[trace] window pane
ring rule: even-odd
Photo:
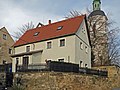
[[[51,42],[47,42],[47,49],[50,49],[51,47]]]
[[[58,59],[59,62],[64,62],[64,59]]]
[[[30,52],[30,46],[27,46],[26,48],[26,52]]]
[[[80,48],[83,49],[83,44],[84,43],[80,42]]]
[[[12,54],[12,49],[9,49],[9,54]]]
[[[88,49],[86,45],[85,49],[86,53],[88,53]]]
[[[60,40],[60,47],[63,46],[65,46],[65,39],[61,39],[63,40]]]
[[[6,40],[7,38],[7,37],[4,33],[3,35],[3,39]]]

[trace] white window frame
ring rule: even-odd
[[[88,53],[88,48],[89,47],[85,46],[85,52]]]
[[[84,50],[83,49],[83,44],[84,43],[80,42],[80,49]]]
[[[30,47],[31,46],[26,46],[26,52],[30,52]],[[29,49],[27,48],[29,47]]]
[[[59,40],[59,47],[63,47],[66,46],[66,40],[67,39],[63,38]],[[61,45],[61,41],[64,40],[64,45]]]
[[[62,59],[64,60],[64,61],[62,61],[63,62],[65,62],[65,60],[65,58],[63,57],[60,58],[59,59],[58,57],[57,62],[58,60],[60,63],[61,61],[59,61],[61,58]]]
[[[52,41],[48,41],[46,47],[48,48],[46,49],[51,49],[52,47]],[[50,47],[49,45],[50,43]]]
[[[6,40],[7,40],[7,35],[5,34],[3,34],[3,39]]]

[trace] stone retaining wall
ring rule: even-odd
[[[23,86],[21,87],[25,87],[25,90],[112,90],[114,88],[120,88],[120,76],[117,76],[117,75],[113,77],[109,78],[93,76],[81,75],[82,74],[71,73],[49,72],[38,72],[40,73],[36,72],[37,73],[33,72],[34,73],[15,73],[14,77],[14,81],[15,85],[18,79],[19,80],[21,85]]]

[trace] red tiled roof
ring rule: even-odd
[[[83,16],[80,16],[73,18],[68,19],[54,23],[49,24],[47,25],[32,29],[33,30],[29,30],[26,32],[25,33],[14,45],[15,46],[23,45],[29,43],[40,41],[53,38],[66,35],[74,34],[78,29],[85,17],[85,15],[81,15]],[[59,26],[63,26],[64,27],[60,30],[57,30],[57,29]],[[40,33],[36,36],[33,35],[37,32],[38,32]]]

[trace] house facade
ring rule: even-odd
[[[87,67],[91,68],[91,48],[90,41],[86,20],[86,16],[85,15],[81,16],[80,16],[53,23],[52,24],[50,20],[48,25],[47,25],[35,28],[36,29],[28,30],[14,45],[14,52],[12,56],[12,66],[13,72],[16,72],[16,64],[19,65],[28,65],[43,64],[48,60],[54,61],[65,62],[75,63],[80,65],[80,67]]]
[[[0,64],[11,63],[12,61],[12,57],[11,59],[10,55],[12,52],[11,47],[14,43],[14,41],[10,35],[5,27],[4,27],[0,29]]]

